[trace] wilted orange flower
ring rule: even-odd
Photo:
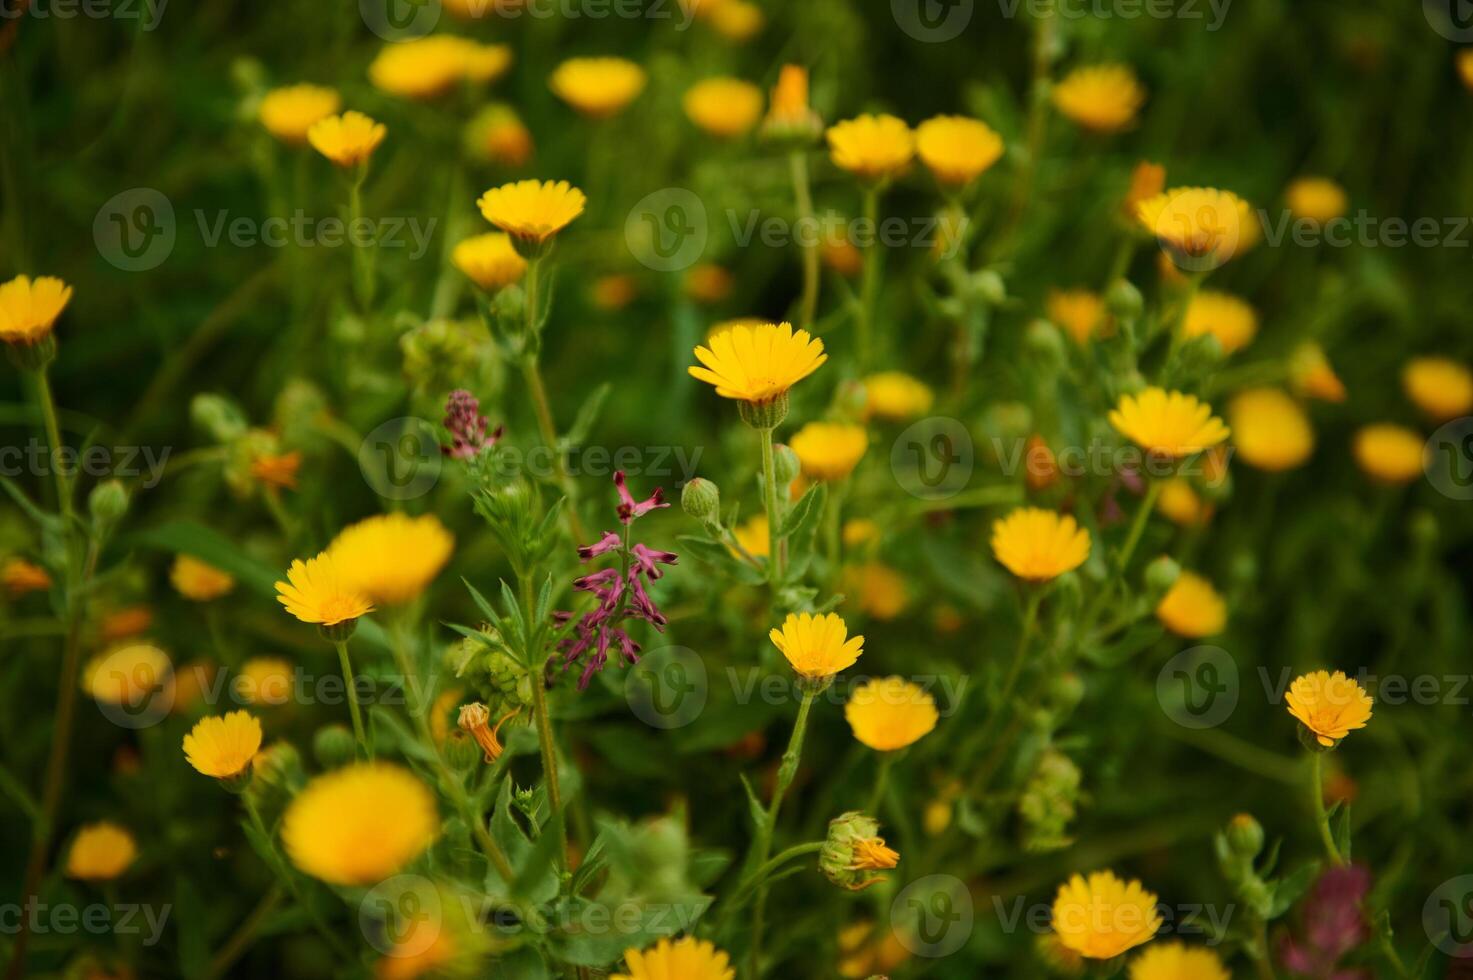
[[[0,581],[12,598],[18,598],[32,592],[49,590],[53,584],[50,574],[43,568],[16,555],[7,559],[0,569]]]
[[[284,453],[275,454],[267,453],[253,457],[250,466],[251,475],[265,485],[279,489],[297,489],[297,475],[302,459],[301,451],[294,450]]]

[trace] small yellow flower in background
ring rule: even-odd
[[[1249,465],[1266,471],[1277,472],[1298,467],[1308,460],[1315,446],[1314,433],[1308,417],[1299,403],[1282,391],[1272,388],[1259,388],[1244,391],[1234,396],[1227,406],[1226,412],[1239,458]]]
[[[1173,477],[1162,482],[1157,502],[1157,509],[1170,520],[1179,525],[1188,527],[1205,525],[1210,518],[1213,509],[1199,495],[1189,480],[1181,477]]]
[[[894,569],[880,561],[869,561],[845,570],[843,579],[845,591],[853,597],[858,608],[866,615],[881,621],[893,620],[905,610],[909,600],[909,595],[904,578]]]
[[[341,106],[341,97],[334,88],[307,84],[300,84],[272,89],[262,99],[258,109],[258,119],[271,135],[282,142],[296,146],[305,145],[310,127],[320,119],[338,112]]]
[[[831,677],[855,663],[862,653],[864,636],[849,637],[846,622],[834,612],[816,616],[810,613],[795,614],[789,613],[780,630],[775,628],[770,631],[769,637],[799,675],[808,679],[822,679]]]
[[[170,580],[175,589],[185,598],[199,602],[210,601],[226,595],[233,591],[236,582],[233,576],[189,555],[180,553],[171,567]]]
[[[1205,948],[1193,948],[1179,942],[1166,942],[1151,945],[1130,963],[1128,974],[1129,980],[1233,980],[1215,952]]]
[[[1190,339],[1209,333],[1217,338],[1224,354],[1230,354],[1244,347],[1252,341],[1258,332],[1258,319],[1253,307],[1237,296],[1218,291],[1202,290],[1192,297],[1183,321],[1183,334]]]
[[[817,137],[823,126],[822,120],[809,104],[809,74],[807,69],[799,65],[785,64],[780,71],[778,80],[771,93],[768,113],[763,122],[763,135],[779,140],[790,139],[812,140]]]
[[[860,980],[875,976],[887,976],[909,961],[914,955],[905,943],[910,939],[902,940],[892,928],[877,929],[873,923],[861,921],[844,928],[839,934],[838,943],[841,956],[837,964],[838,975],[846,980]]]
[[[1064,330],[1076,344],[1083,345],[1105,325],[1107,315],[1103,299],[1095,292],[1085,289],[1073,289],[1063,290],[1051,289],[1046,296],[1045,309],[1049,320]]]
[[[745,0],[724,0],[715,5],[709,18],[716,31],[728,40],[741,43],[751,39],[759,33],[765,24],[765,15],[760,7]]]
[[[131,707],[145,704],[157,693],[170,690],[173,682],[173,664],[166,653],[152,644],[138,643],[123,646],[99,655],[90,660],[84,671],[84,687],[93,698],[100,702]]]
[[[931,388],[917,378],[899,371],[887,371],[869,375],[863,379],[866,401],[866,415],[894,421],[904,421],[924,414],[929,411],[934,401],[934,394]]]
[[[294,666],[286,660],[274,657],[256,657],[248,660],[242,665],[233,685],[236,694],[248,704],[277,706],[287,703],[291,696],[294,678]]]
[[[516,239],[541,245],[583,213],[587,199],[582,191],[565,181],[542,181],[529,179],[508,184],[486,191],[477,202],[483,216],[491,223]]]
[[[503,104],[492,104],[481,109],[467,126],[466,141],[473,155],[491,162],[514,168],[522,167],[530,158],[534,149],[531,134],[514,110]]]
[[[726,267],[713,263],[700,263],[691,268],[685,277],[684,286],[686,295],[698,303],[709,304],[719,303],[729,298],[734,288],[735,282],[732,274]]]
[[[1145,91],[1130,68],[1123,65],[1106,64],[1076,68],[1055,85],[1052,92],[1053,105],[1065,116],[1085,129],[1100,133],[1111,133],[1121,130],[1132,122],[1145,99]]]
[[[1139,221],[1185,268],[1196,270],[1208,268],[1226,261],[1256,241],[1257,231],[1252,211],[1246,202],[1231,192],[1212,188],[1187,187],[1171,189],[1140,202],[1135,213]]]
[[[512,60],[512,50],[508,44],[482,44],[466,41],[462,49],[462,69],[465,79],[473,84],[488,84],[500,78],[510,67]]]
[[[638,96],[646,85],[646,73],[640,66],[626,59],[615,57],[596,57],[592,58],[575,58],[564,61],[554,70],[549,83],[554,93],[582,114],[594,118],[606,118],[618,113]]]
[[[373,610],[369,597],[347,586],[334,558],[326,551],[307,561],[294,560],[287,573],[287,581],[275,582],[278,600],[290,614],[303,622],[331,626],[353,621]]]
[[[718,396],[756,404],[769,403],[785,395],[792,386],[818,369],[828,359],[821,341],[785,322],[780,324],[738,325],[711,339],[710,346],[697,346],[694,353],[703,366],[690,366],[687,371],[691,376],[714,386]]]
[[[1401,378],[1404,391],[1409,399],[1434,422],[1444,422],[1473,412],[1473,372],[1465,365],[1452,359],[1440,357],[1421,357],[1409,361],[1403,369]]]
[[[347,168],[366,162],[386,136],[386,127],[363,113],[351,110],[338,115],[327,116],[312,125],[308,132],[308,140],[315,149],[337,166]]]
[[[263,736],[260,721],[243,709],[220,716],[208,716],[200,720],[183,739],[183,750],[190,765],[201,774],[218,779],[232,779],[245,771],[260,748]]]
[[[1206,578],[1184,569],[1157,605],[1155,612],[1159,620],[1170,630],[1180,636],[1191,638],[1202,638],[1221,633],[1227,622],[1227,604]]]
[[[433,514],[411,517],[399,512],[369,518],[343,529],[329,546],[328,552],[338,569],[344,585],[378,603],[396,605],[415,599],[425,590],[449,560],[454,546],[454,537]]]
[[[1123,214],[1128,221],[1133,222],[1137,220],[1138,206],[1141,202],[1162,193],[1165,187],[1166,172],[1164,166],[1148,161],[1143,160],[1137,163],[1131,174],[1131,179],[1121,205]]]
[[[1146,890],[1137,879],[1126,884],[1108,870],[1092,873],[1087,877],[1077,874],[1060,887],[1052,907],[1053,929],[1059,940],[1065,947],[1089,959],[1108,960],[1150,940],[1161,927],[1162,921],[1157,909],[1157,895]]]
[[[915,135],[902,119],[887,114],[866,114],[840,122],[829,128],[826,134],[832,160],[836,166],[866,180],[883,180],[897,175],[907,167],[915,152]]]
[[[1463,85],[1473,91],[1473,47],[1466,47],[1458,50],[1455,59],[1456,68]]]
[[[789,445],[798,456],[804,476],[821,481],[831,481],[843,479],[853,471],[868,447],[868,437],[864,427],[852,424],[824,422],[809,422],[789,439]]]
[[[329,884],[370,886],[400,871],[432,844],[438,833],[440,821],[433,795],[409,770],[387,763],[356,763],[316,777],[293,799],[283,818],[281,836],[290,860],[301,870]]]
[[[879,539],[880,533],[879,525],[874,520],[867,518],[854,518],[845,522],[841,533],[843,545],[850,547],[857,547]]]
[[[435,915],[423,914],[409,919],[395,932],[393,944],[375,967],[374,980],[418,980],[435,977],[464,975],[456,971],[457,961],[461,959],[461,950],[453,932]]]
[[[1380,482],[1388,484],[1405,484],[1417,479],[1423,472],[1426,448],[1424,440],[1417,432],[1405,427],[1388,423],[1379,423],[1361,427],[1353,437],[1352,450],[1357,464],[1367,475]]]
[[[1346,388],[1328,360],[1322,348],[1317,343],[1307,342],[1300,345],[1291,356],[1289,366],[1291,383],[1295,391],[1302,396],[1335,403],[1342,402],[1347,398]]]
[[[302,453],[296,450],[278,454],[263,453],[252,458],[249,469],[252,476],[265,486],[281,490],[294,490],[297,486],[297,476],[302,460]]]
[[[498,289],[519,281],[525,273],[527,262],[516,251],[508,234],[498,232],[490,232],[466,239],[456,244],[452,252],[452,263],[478,286],[488,291]]]
[[[153,622],[153,613],[149,607],[142,605],[135,605],[110,612],[103,617],[99,625],[99,633],[105,641],[117,641],[141,634],[149,629]]]
[[[846,278],[853,278],[859,275],[863,268],[863,253],[847,238],[825,235],[820,245],[820,258],[825,267]]]
[[[480,83],[492,82],[509,68],[512,58],[511,48],[506,44],[483,45],[464,38],[447,35],[434,35],[387,44],[369,66],[369,78],[374,86],[392,95],[415,99],[429,99],[446,93],[462,80]]]
[[[639,291],[638,282],[632,276],[625,274],[612,274],[598,277],[591,285],[591,299],[595,306],[602,310],[615,311],[623,309],[637,298]]]
[[[760,88],[749,81],[728,77],[716,77],[700,81],[687,90],[683,98],[683,107],[687,116],[697,126],[715,137],[728,138],[742,135],[754,127],[763,112],[763,96]]]
[[[1139,394],[1122,396],[1117,407],[1109,413],[1109,421],[1114,428],[1144,449],[1162,456],[1177,458],[1192,455],[1226,440],[1231,432],[1222,420],[1212,415],[1211,406],[1190,395],[1150,386]]]
[[[1287,711],[1313,734],[1321,746],[1332,747],[1352,730],[1364,728],[1372,716],[1373,700],[1355,680],[1338,671],[1331,673],[1321,670],[1297,677],[1291,685],[1286,698]]]
[[[770,547],[769,523],[765,514],[757,514],[732,530],[738,544],[753,557],[764,558],[769,555]]]
[[[711,942],[688,936],[672,942],[669,938],[660,939],[655,945],[643,951],[628,948],[624,955],[627,973],[614,973],[609,980],[734,980],[735,976],[728,954],[716,948]]]
[[[215,690],[214,681],[217,671],[216,665],[204,660],[195,660],[180,666],[174,672],[172,678],[173,695],[171,709],[173,713],[183,715],[188,714],[205,702],[207,694]]]
[[[136,860],[138,851],[135,839],[127,829],[110,821],[102,821],[81,827],[69,848],[64,873],[71,878],[90,881],[108,881],[120,877]]]
[[[9,557],[0,568],[0,581],[11,598],[19,598],[31,592],[50,590],[53,584],[52,579],[45,569],[20,557]]]
[[[995,558],[1014,575],[1027,581],[1049,581],[1082,565],[1090,554],[1091,542],[1089,531],[1079,527],[1073,516],[1046,509],[1027,507],[1017,509],[994,523],[991,544]]]
[[[1302,177],[1291,182],[1285,190],[1285,201],[1293,216],[1321,224],[1344,215],[1348,206],[1348,198],[1343,188],[1335,181],[1322,177]]]
[[[1001,137],[981,120],[960,116],[937,116],[922,123],[915,132],[916,149],[923,162],[942,184],[954,187],[966,185],[990,167],[1001,157],[1004,147]]]
[[[51,334],[55,322],[67,305],[72,295],[72,288],[57,277],[20,275],[0,285],[0,341],[9,344],[33,345]]]
[[[919,686],[898,676],[868,680],[856,689],[845,707],[845,716],[857,740],[868,747],[884,753],[908,747],[933,730],[939,718],[933,697]]]

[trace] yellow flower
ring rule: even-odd
[[[629,305],[638,295],[638,283],[632,276],[625,274],[610,274],[598,278],[591,284],[591,297],[595,306],[602,310],[617,311]]]
[[[310,127],[319,120],[339,111],[342,99],[336,89],[308,84],[300,84],[272,89],[263,97],[258,110],[258,118],[269,133],[282,142],[296,146],[305,145]]]
[[[903,612],[908,602],[908,593],[904,579],[896,570],[878,561],[870,561],[845,570],[844,583],[846,591],[853,596],[859,609],[867,615],[882,621],[892,620]]]
[[[1285,200],[1294,217],[1306,219],[1317,224],[1323,224],[1344,214],[1348,205],[1347,195],[1343,188],[1332,180],[1322,177],[1302,177],[1291,182],[1285,190]]]
[[[694,353],[703,366],[689,366],[688,371],[691,376],[715,386],[717,396],[757,404],[769,403],[782,397],[796,383],[814,372],[827,360],[822,341],[811,337],[807,331],[794,329],[785,323],[736,326],[711,340],[709,346],[696,346]]]
[[[511,62],[511,51],[508,45],[482,45],[464,38],[447,35],[434,35],[387,44],[369,66],[369,78],[374,86],[390,94],[413,99],[428,99],[444,94],[462,80],[482,83],[492,81],[506,71]]]
[[[832,159],[835,165],[865,180],[879,180],[895,176],[907,167],[915,153],[915,136],[903,120],[887,114],[866,114],[836,124],[828,129],[826,134]]]
[[[842,538],[843,544],[849,547],[857,547],[877,539],[880,534],[879,524],[870,518],[854,518],[846,521],[842,529]]]
[[[191,556],[181,553],[176,558],[170,571],[170,580],[176,590],[187,599],[200,602],[213,600],[228,594],[234,589],[235,583],[233,576]]]
[[[1121,130],[1133,121],[1145,98],[1145,92],[1131,69],[1125,65],[1107,64],[1076,68],[1053,87],[1052,102],[1061,113],[1079,125],[1094,132],[1107,133]]]
[[[1190,339],[1209,333],[1217,338],[1224,354],[1230,354],[1251,343],[1258,330],[1258,320],[1255,312],[1250,305],[1238,297],[1222,292],[1203,290],[1192,297],[1183,322],[1183,334]]]
[[[230,779],[244,772],[261,746],[262,728],[258,719],[242,709],[219,716],[208,716],[201,719],[183,739],[183,750],[189,764],[201,774],[219,779]]]
[[[952,187],[966,185],[994,164],[1001,156],[1004,148],[1002,138],[982,121],[962,116],[937,116],[921,124],[915,132],[916,149],[921,159],[941,183]]]
[[[394,932],[395,942],[387,953],[376,965],[374,973],[375,980],[410,980],[457,975],[455,968],[460,957],[460,948],[451,930],[435,916],[421,915],[409,918]],[[431,932],[428,939],[421,935],[421,929]]]
[[[1347,395],[1346,388],[1335,372],[1321,347],[1313,342],[1306,342],[1298,347],[1290,359],[1290,376],[1295,391],[1302,396],[1332,402],[1343,402]]]
[[[56,277],[43,276],[33,279],[26,275],[20,275],[0,286],[0,340],[8,344],[34,344],[49,336],[56,320],[67,305],[72,295],[72,288]]]
[[[683,106],[687,115],[694,124],[713,136],[728,138],[744,134],[755,125],[762,112],[763,96],[759,87],[747,81],[726,77],[718,77],[700,81],[687,90],[683,98]]]
[[[1048,581],[1083,564],[1090,554],[1091,540],[1088,531],[1079,527],[1072,516],[1041,508],[1023,507],[994,522],[991,543],[995,558],[1015,576],[1030,581]]]
[[[138,851],[135,839],[127,829],[111,821],[102,821],[81,827],[69,848],[65,870],[67,876],[75,879],[93,881],[106,881],[118,878],[136,861]]]
[[[514,168],[522,167],[532,155],[533,145],[531,134],[516,113],[507,105],[493,104],[482,109],[467,126],[466,137],[471,152],[477,157]]]
[[[1207,522],[1211,514],[1211,507],[1203,501],[1189,481],[1181,477],[1173,477],[1162,482],[1157,502],[1157,509],[1170,520],[1182,526],[1200,526]]]
[[[625,59],[614,57],[575,58],[564,61],[554,71],[550,79],[550,86],[555,94],[584,115],[595,118],[605,118],[618,113],[640,94],[646,83],[646,74],[641,67]]]
[[[726,953],[717,949],[711,942],[688,936],[674,941],[664,937],[654,946],[641,952],[635,949],[626,950],[624,956],[628,973],[614,973],[609,980],[734,980],[735,972]]]
[[[563,229],[583,212],[586,202],[583,192],[564,181],[523,180],[488,190],[477,202],[482,215],[494,225],[519,240],[541,244]]]
[[[1132,172],[1126,195],[1122,201],[1122,212],[1127,220],[1136,221],[1138,205],[1143,201],[1159,194],[1164,190],[1166,173],[1164,166],[1143,160],[1138,162]]]
[[[335,560],[328,552],[306,561],[294,560],[287,573],[287,581],[275,582],[278,600],[290,614],[303,622],[331,626],[355,620],[374,609],[370,599],[347,585]]]
[[[1104,302],[1098,294],[1086,289],[1050,290],[1046,300],[1046,312],[1050,321],[1064,329],[1075,343],[1083,346],[1106,321],[1106,311]]]
[[[1139,881],[1123,882],[1109,871],[1091,873],[1087,878],[1077,874],[1060,887],[1053,905],[1053,928],[1061,943],[1067,948],[1089,959],[1110,959],[1150,940],[1161,927],[1162,921],[1156,907],[1157,895],[1145,890]]]
[[[843,423],[810,422],[791,437],[789,444],[798,457],[804,474],[814,480],[831,481],[845,478],[853,471],[867,449],[868,438],[863,426]]]
[[[685,292],[689,297],[697,302],[708,304],[718,303],[729,297],[733,289],[734,283],[732,273],[723,266],[709,262],[699,264],[691,268],[685,278]]]
[[[898,676],[867,681],[856,689],[845,707],[845,716],[857,740],[870,748],[883,752],[898,750],[913,744],[934,729],[939,717],[933,697],[919,686]]]
[[[327,549],[339,570],[344,585],[376,602],[391,605],[401,604],[418,597],[440,572],[453,551],[454,538],[433,514],[414,517],[397,512],[365,519],[342,530]]]
[[[1353,730],[1364,728],[1372,715],[1373,701],[1354,679],[1337,670],[1333,674],[1322,670],[1297,677],[1291,685],[1286,698],[1287,710],[1313,734],[1321,746],[1331,747]]]
[[[256,657],[248,660],[242,665],[234,684],[237,695],[247,703],[257,705],[283,705],[290,699],[293,686],[294,670],[293,665],[284,659],[273,657]]]
[[[208,693],[215,691],[214,682],[217,672],[216,666],[204,660],[195,660],[181,666],[174,673],[172,679],[173,695],[171,709],[174,714],[188,714],[205,701]]]
[[[386,136],[386,126],[359,112],[350,110],[340,115],[326,116],[315,123],[308,129],[308,139],[312,146],[337,166],[346,168],[365,162]]]
[[[1135,958],[1129,967],[1128,980],[1231,980],[1231,975],[1223,965],[1216,953],[1204,948],[1191,948],[1177,941],[1152,945]]]
[[[1473,90],[1473,47],[1465,47],[1458,50],[1455,59],[1457,71],[1465,87]]]
[[[1169,392],[1157,387],[1149,387],[1139,394],[1122,396],[1117,407],[1109,413],[1109,421],[1114,428],[1146,450],[1159,455],[1176,458],[1188,456],[1212,447],[1228,438],[1229,429],[1220,419],[1212,415],[1212,407],[1193,396],[1174,391]]]
[[[931,389],[919,379],[899,371],[887,371],[869,375],[863,379],[866,401],[866,415],[896,421],[902,421],[922,415],[929,411],[934,400],[934,395]]]
[[[314,778],[293,800],[284,814],[281,834],[288,856],[299,869],[330,884],[370,886],[396,873],[427,849],[437,836],[440,822],[433,795],[413,774],[404,768],[386,763],[356,763]]]
[[[1158,618],[1171,631],[1183,637],[1200,638],[1219,634],[1226,625],[1227,613],[1226,603],[1207,579],[1192,572],[1183,570],[1154,610]]]
[[[1282,391],[1272,388],[1259,388],[1242,391],[1231,400],[1226,411],[1232,431],[1233,442],[1241,459],[1249,465],[1272,473],[1299,467],[1309,458],[1314,449],[1315,439],[1308,417],[1298,403]]]
[[[516,282],[521,279],[526,269],[526,262],[515,250],[508,235],[500,232],[490,232],[462,240],[452,250],[452,263],[479,287],[486,290],[495,290]]]
[[[1473,371],[1463,364],[1451,359],[1440,357],[1420,357],[1408,362],[1402,372],[1403,389],[1409,399],[1435,422],[1444,422],[1473,412]]]
[[[137,605],[116,610],[106,614],[99,625],[99,631],[103,639],[110,641],[120,640],[143,633],[153,624],[153,614],[149,607],[142,605]],[[0,572],[1,579],[4,572]]]
[[[1172,189],[1141,201],[1137,207],[1136,216],[1144,228],[1173,253],[1184,267],[1195,270],[1205,269],[1226,261],[1256,241],[1257,230],[1249,204],[1231,192],[1211,188],[1187,187]]]
[[[1424,440],[1413,430],[1395,424],[1382,423],[1365,426],[1356,432],[1353,442],[1353,454],[1359,467],[1375,480],[1390,484],[1404,484],[1417,479],[1423,472],[1425,448]]]
[[[263,453],[252,458],[249,467],[251,475],[267,487],[278,489],[295,489],[297,485],[297,475],[302,459],[300,450],[277,454]]]
[[[822,120],[809,106],[809,74],[807,69],[797,65],[785,64],[780,71],[778,80],[771,93],[768,113],[763,124],[763,133],[770,137],[780,139],[815,138],[822,127]]]
[[[864,259],[863,254],[854,244],[845,237],[826,234],[820,244],[820,258],[825,266],[837,274],[846,278],[854,278],[862,271]]]
[[[765,558],[770,554],[769,522],[764,514],[757,514],[732,530],[734,536],[741,547],[754,557]]]
[[[508,44],[481,44],[467,41],[462,46],[462,69],[465,79],[474,84],[488,84],[503,76],[512,63],[512,50]]]
[[[123,646],[94,657],[88,664],[84,672],[84,687],[96,701],[126,706],[137,706],[146,702],[157,692],[172,687],[172,662],[165,652],[150,644],[140,643]]]
[[[726,39],[740,43],[750,39],[760,32],[765,23],[765,17],[760,7],[745,0],[722,0],[712,7],[709,19],[713,27]]]
[[[10,557],[0,568],[0,581],[13,599],[34,591],[46,591],[52,587],[52,579],[45,569],[20,557]]]
[[[799,675],[810,680],[830,677],[853,665],[862,653],[863,636],[848,637],[847,626],[841,617],[833,613],[816,616],[807,612],[800,614],[788,614],[780,630],[775,628],[770,631],[769,637]]]

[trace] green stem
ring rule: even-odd
[[[1311,801],[1319,834],[1327,854],[1333,865],[1340,867],[1346,864],[1336,845],[1329,823],[1329,817],[1324,804],[1322,773],[1322,761],[1323,752],[1311,751],[1310,780]]]
[[[873,339],[873,329],[875,296],[879,272],[880,249],[878,230],[878,209],[879,187],[867,186],[863,193],[863,216],[870,235],[865,249],[860,288],[856,343],[860,372],[866,370],[870,362]]]
[[[568,528],[575,544],[589,540],[578,513],[576,486],[567,472],[559,445],[558,433],[539,366],[540,348],[539,287],[541,258],[529,259],[524,277],[525,305],[525,327],[524,346],[520,360],[525,383],[532,400],[541,438],[551,453],[555,476],[568,504],[564,509]]]
[[[44,366],[33,373],[38,400],[48,441],[52,449],[51,466],[55,480],[58,507],[65,525],[63,536],[69,538],[73,521],[72,499],[69,479],[63,466],[59,465],[58,457],[63,445],[61,438],[57,412],[49,381],[48,369]]]
[[[1030,588],[1019,638],[1009,670],[997,700],[997,707],[999,711],[1004,708],[1014,692],[1026,658],[1026,653],[1031,635],[1036,624],[1043,595],[1042,588]]]
[[[819,252],[818,241],[804,240],[799,243],[803,251],[803,287],[799,308],[798,326],[802,329],[810,330],[815,317],[820,283]],[[789,163],[800,227],[816,231],[806,155],[806,151],[800,149],[790,152]]]
[[[875,782],[871,796],[865,812],[877,816],[886,792],[890,773],[894,762],[896,752],[882,752],[878,762]]]
[[[373,753],[366,737],[353,670],[346,641],[339,640],[335,642],[341,669],[347,690],[351,717],[359,752],[365,758],[373,759]]]
[[[354,291],[361,313],[366,317],[371,313],[375,287],[374,272],[376,242],[368,244],[362,244],[355,242],[353,246],[353,279]],[[367,174],[367,164],[363,163],[354,173],[349,183],[349,206],[350,228],[358,228],[363,217],[362,186]]]
[[[256,907],[212,958],[204,974],[205,980],[213,980],[224,975],[256,938],[256,933],[264,922],[274,911],[284,897],[284,892],[279,884],[274,884],[263,897]]]
[[[563,809],[556,744],[546,693],[546,662],[540,649],[542,632],[539,623],[535,627],[536,607],[530,577],[522,577],[521,586],[524,619],[534,631],[534,648],[527,651],[528,663],[536,666],[536,673],[531,679],[534,718],[537,729],[540,753],[552,819],[559,835],[561,860],[566,868],[571,868],[571,861],[565,815]]]
[[[776,483],[773,429],[765,428],[760,430],[762,453],[764,504],[768,522],[769,553],[768,558],[768,580],[775,594],[783,578],[783,564],[779,526],[781,519],[778,502],[779,498]]]
[[[825,841],[816,841],[792,846],[766,862],[745,877],[727,900],[724,908],[718,917],[718,922],[722,922],[742,906],[747,896],[764,883],[785,864],[800,857],[821,851],[825,845]]]
[[[1117,565],[1117,577],[1123,577],[1128,569],[1130,561],[1143,533],[1149,517],[1153,512],[1163,485],[1162,481],[1150,479],[1143,501],[1138,509],[1127,537],[1118,556]]]

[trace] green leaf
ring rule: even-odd
[[[205,975],[210,957],[210,947],[204,914],[205,906],[195,886],[185,877],[181,875],[175,881],[174,899],[178,913],[178,960],[181,976],[196,977]]]
[[[470,593],[475,603],[485,619],[495,628],[501,630],[501,620],[500,616],[490,602],[466,579],[462,577],[462,582]]]
[[[681,535],[676,538],[684,553],[688,553],[698,561],[716,568],[745,584],[758,585],[766,581],[762,571],[733,555],[726,545],[701,536],[689,535]]]
[[[1352,854],[1351,819],[1351,807],[1347,801],[1340,814],[1335,834],[1336,845],[1342,857],[1346,862],[1350,861]]]
[[[798,502],[788,511],[780,525],[779,537],[786,539],[803,534],[811,528],[816,527],[818,519],[822,513],[827,494],[826,486],[822,483],[814,483]]]
[[[1272,887],[1273,894],[1267,919],[1274,920],[1284,914],[1307,890],[1320,874],[1320,862],[1311,862],[1274,883]]]
[[[559,880],[556,864],[559,855],[561,839],[559,829],[563,819],[563,813],[554,813],[541,829],[537,839],[516,870],[516,878],[513,884],[513,895],[531,902],[549,902],[557,896],[559,889]]]
[[[749,808],[749,816],[753,823],[754,829],[759,831],[767,824],[767,812],[745,774],[741,774],[739,778],[747,796]]]
[[[57,531],[61,529],[61,523],[58,517],[46,513],[33,503],[20,487],[11,479],[4,477],[0,477],[0,485],[28,517],[44,530]]]
[[[1093,663],[1101,666],[1112,667],[1122,664],[1157,642],[1164,634],[1163,628],[1155,622],[1142,622],[1131,627],[1120,639],[1109,645],[1100,647],[1085,644],[1082,650],[1083,657]]]
[[[596,423],[605,401],[611,390],[611,385],[606,382],[594,388],[580,407],[573,424],[567,431],[562,440],[566,445],[578,445],[586,440],[592,428]]]
[[[515,594],[509,584],[503,579],[501,585],[503,604],[511,624],[511,638],[515,640],[516,647],[523,653],[527,652],[529,636],[526,622]]]

